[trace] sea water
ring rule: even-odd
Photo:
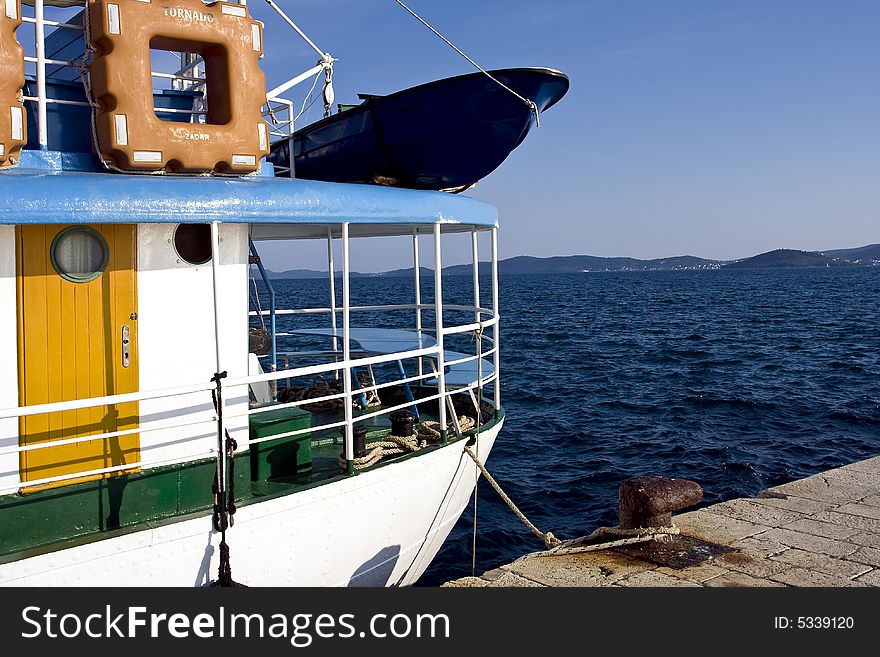
[[[703,505],[758,493],[765,488],[880,454],[880,267],[636,272],[501,276],[500,284],[502,401],[507,420],[486,465],[505,491],[536,526],[563,539],[586,535],[597,527],[617,524],[617,489],[628,477],[653,475],[691,479],[703,487]],[[482,479],[476,495],[476,574],[544,547]],[[418,585],[434,585],[472,573],[474,510],[473,500]],[[353,304],[399,302],[409,280],[379,277],[352,280]],[[326,281],[278,281],[279,300],[325,304]],[[448,276],[443,279],[445,303],[467,303],[473,289],[470,277]],[[423,297],[430,302],[430,280],[423,282]],[[484,285],[483,302],[491,298]]]

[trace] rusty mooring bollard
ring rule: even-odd
[[[687,480],[655,476],[633,478],[624,482],[619,489],[619,527],[623,529],[633,529],[643,527],[670,527],[672,513],[700,503],[703,495],[702,488],[695,482]]]

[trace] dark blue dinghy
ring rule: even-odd
[[[536,121],[536,114],[529,105],[482,72],[430,82],[385,96],[359,94],[362,103],[300,129],[293,134],[294,174],[297,178],[327,181],[381,184],[415,189],[446,190],[464,190],[495,170],[522,141]],[[521,96],[534,102],[537,112],[543,112],[561,99],[568,90],[569,78],[561,72],[545,68],[513,68],[490,71],[491,75]],[[285,139],[272,145],[269,161],[281,167],[289,167],[289,140]]]

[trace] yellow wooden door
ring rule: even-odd
[[[19,397],[22,406],[133,392],[138,391],[136,244],[135,225],[58,226],[48,225],[19,226],[17,260],[19,351]],[[24,482],[135,463],[139,460],[139,435],[133,432],[118,437],[104,438],[21,452],[21,477]],[[120,431],[130,431],[138,427],[138,402],[133,402],[23,417],[20,421],[20,445],[28,445]],[[27,492],[132,472],[124,468],[113,473],[78,477],[53,483],[22,487]]]

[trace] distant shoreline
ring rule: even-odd
[[[778,249],[739,260],[725,261],[706,259],[690,255],[648,260],[624,257],[604,257],[584,255],[542,257],[520,256],[499,260],[498,267],[500,274],[516,274],[589,273],[655,271],[686,271],[740,269],[869,267],[880,266],[880,243],[861,247],[814,252],[785,249]],[[290,279],[318,279],[327,277],[329,272],[303,269],[282,272],[268,271],[269,278],[277,280]],[[379,273],[366,273],[352,272],[352,278],[412,276],[412,267]],[[443,273],[449,275],[471,275],[472,264],[444,267]],[[489,262],[480,262],[480,273],[489,273]],[[421,268],[422,275],[433,276],[433,269]]]

